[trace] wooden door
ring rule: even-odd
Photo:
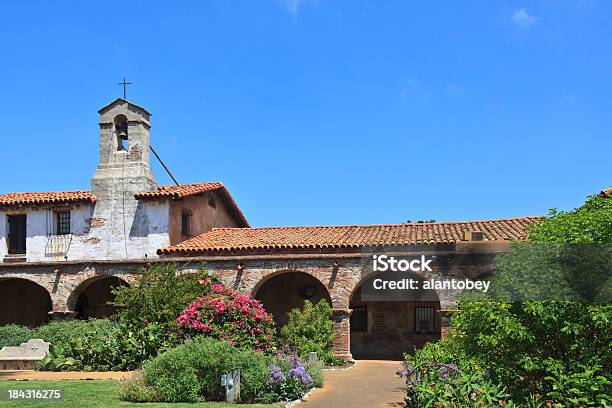
[[[26,254],[26,215],[9,215],[8,218],[9,227],[8,244],[8,254]]]

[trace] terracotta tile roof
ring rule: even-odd
[[[66,191],[64,192],[34,192],[14,193],[0,194],[0,206],[6,207],[31,205],[46,204],[56,204],[82,202],[96,202],[96,197],[89,191]]]
[[[602,190],[600,194],[605,197],[612,197],[612,187],[610,187],[603,190]]]
[[[527,236],[525,227],[538,221],[543,217],[526,217],[510,219],[460,222],[442,222],[387,225],[312,226],[249,228],[216,228],[208,232],[175,245],[159,249],[157,254],[184,254],[211,253],[227,251],[240,251],[290,249],[358,248],[384,246],[401,246],[421,244],[438,244],[451,243],[462,240],[464,231],[483,231],[485,240],[498,240],[502,239],[523,240]]]
[[[138,200],[153,200],[166,198],[175,199],[180,199],[211,191],[219,191],[225,202],[229,210],[233,212],[242,223],[244,227],[250,226],[243,214],[223,184],[219,182],[205,182],[201,183],[183,184],[177,185],[159,186],[157,189],[151,192],[136,193],[135,198]]]
[[[204,182],[202,183],[183,184],[177,185],[159,186],[157,189],[151,192],[145,192],[136,194],[135,197],[137,200],[141,200],[163,198],[169,198],[178,199],[206,192],[220,189],[224,187],[222,183],[216,182]]]

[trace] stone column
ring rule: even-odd
[[[348,359],[353,359],[350,350],[350,316],[352,311],[349,309],[333,309],[332,317],[334,326],[334,352],[336,356]]]
[[[445,298],[441,295],[440,305],[441,309],[437,311],[439,313],[440,319],[441,338],[446,338],[448,336],[451,320],[453,314],[458,312],[458,304],[456,299],[450,298]]]

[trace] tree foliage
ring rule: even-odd
[[[116,287],[113,291],[115,298],[111,303],[119,308],[117,315],[121,320],[135,326],[142,326],[153,322],[165,325],[172,325],[181,312],[194,298],[205,295],[210,292],[210,285],[203,285],[198,282],[203,279],[209,281],[214,279],[206,274],[203,264],[196,274],[190,273],[180,274],[174,263],[159,263],[139,270],[135,282],[129,286]]]
[[[612,404],[611,390],[612,384],[612,306],[609,300],[610,288],[612,229],[612,198],[593,196],[580,208],[567,212],[552,211],[548,217],[530,227],[528,243],[514,243],[511,252],[497,257],[496,271],[491,284],[493,299],[464,298],[460,303],[460,312],[452,318],[450,337],[442,343],[446,347],[433,353],[430,346],[407,359],[408,365],[420,361],[422,366],[456,363],[465,373],[469,371],[488,378],[508,390],[515,404],[537,406],[537,400],[552,406],[608,406]]]
[[[296,350],[302,358],[306,358],[309,352],[316,352],[319,358],[327,362],[333,361],[333,340],[334,338],[332,317],[332,309],[328,302],[322,299],[314,306],[311,301],[306,300],[302,309],[297,308],[290,311],[288,315],[288,323],[281,330],[281,341],[285,347]]]
[[[606,244],[612,244],[612,197],[590,196],[583,206],[568,212],[559,211],[552,209],[548,217],[542,221],[533,225],[528,230],[530,243],[541,243]]]

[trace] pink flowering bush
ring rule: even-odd
[[[260,302],[245,294],[239,294],[219,283],[212,283],[208,280],[201,280],[201,285],[210,285],[210,293],[195,300],[184,309],[176,320],[185,330],[188,335],[202,335],[226,341],[230,344],[239,347],[247,347],[266,353],[274,351],[275,347],[273,335],[274,331],[274,324],[270,316],[265,310]]]

